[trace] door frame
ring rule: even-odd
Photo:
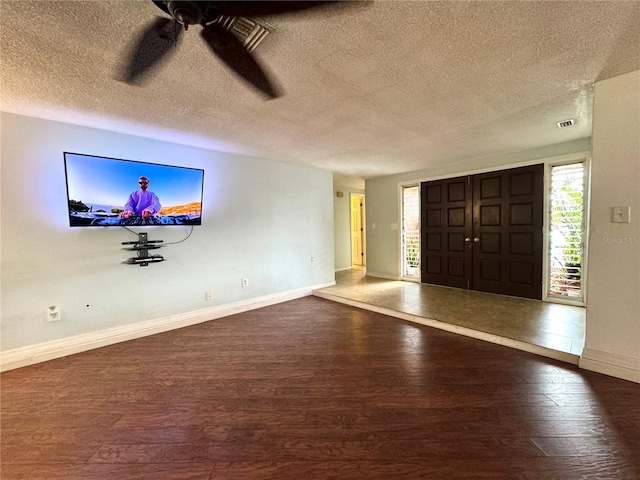
[[[543,290],[542,301],[558,303],[565,303],[582,306],[586,306],[586,300],[588,269],[588,248],[589,232],[590,198],[591,192],[590,185],[591,151],[580,151],[578,152],[529,160],[516,163],[509,163],[476,169],[423,177],[416,179],[402,181],[397,183],[398,218],[401,218],[402,206],[402,187],[414,185],[418,183],[490,172],[539,164],[544,164],[545,174],[544,182],[543,215],[543,233],[545,237],[543,244],[543,275],[542,286]],[[583,162],[585,166],[585,178],[584,201],[585,207],[584,226],[585,230],[583,239],[584,243],[584,249],[582,278],[584,291],[583,303],[558,298],[550,298],[547,294],[549,287],[548,252],[549,204],[548,191],[550,187],[549,180],[551,166],[574,163]],[[397,271],[402,273],[402,254],[401,250],[402,240],[402,231],[398,228],[397,242],[398,240]],[[398,279],[402,279],[402,275],[398,275]]]

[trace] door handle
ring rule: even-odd
[[[463,240],[466,242],[470,242],[471,240],[471,238],[469,237],[467,237]]]
[[[478,237],[476,237],[472,240],[476,243],[480,241],[480,238]]]

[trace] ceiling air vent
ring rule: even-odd
[[[267,22],[259,18],[230,17],[226,16],[222,16],[216,21],[228,30],[238,36],[243,42],[246,49],[251,53],[264,39],[268,34],[273,32],[277,29]]]
[[[575,119],[569,119],[567,120],[566,120],[558,122],[557,123],[558,128],[564,128],[572,126],[575,124]]]

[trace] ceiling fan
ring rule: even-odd
[[[211,50],[224,64],[268,98],[276,98],[282,94],[255,57],[245,46],[242,40],[223,25],[224,18],[233,17],[267,17],[275,15],[293,13],[334,4],[348,5],[358,3],[344,0],[322,1],[194,1],[150,0],[160,9],[170,17],[159,16],[145,28],[128,56],[128,60],[123,73],[123,80],[130,84],[138,84],[151,73],[153,67],[160,63],[177,46],[184,31],[193,25],[201,25],[200,35]]]

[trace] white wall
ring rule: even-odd
[[[444,176],[454,177],[463,173],[484,169],[499,169],[504,167],[560,155],[591,150],[591,139],[587,138],[578,140],[480,160],[475,159],[455,162],[451,165],[411,172],[368,180],[365,187],[367,202],[367,217],[366,221],[368,254],[367,259],[367,275],[378,276],[383,278],[400,279],[401,274],[399,261],[400,255],[399,231],[394,227],[400,223],[399,212],[399,183],[415,181]]]
[[[38,119],[3,113],[1,119],[2,216],[1,283],[1,347],[4,351],[211,307],[334,282],[332,175],[326,171],[256,158],[223,153]],[[205,170],[203,225],[195,227],[192,236],[185,242],[159,250],[168,261],[143,267],[121,263],[136,254],[122,249],[121,242],[138,238],[123,228],[72,228],[68,226],[63,151],[200,168]],[[145,227],[150,238],[173,242],[185,238],[191,227]],[[62,322],[45,322],[45,308],[50,305],[61,306]],[[213,302],[205,301],[205,291],[213,292]],[[241,287],[241,278],[249,278],[249,287]]]
[[[589,274],[587,298],[586,346],[580,366],[640,382],[640,70],[597,83],[595,87],[592,163],[592,191],[589,248]],[[631,223],[612,223],[612,210],[613,206],[631,206]]]
[[[334,185],[334,234],[335,256],[335,271],[351,268],[352,264],[351,247],[351,229],[350,225],[351,219],[350,193],[364,194],[364,190],[356,189],[344,186]],[[344,196],[338,197],[335,193],[342,192]]]

